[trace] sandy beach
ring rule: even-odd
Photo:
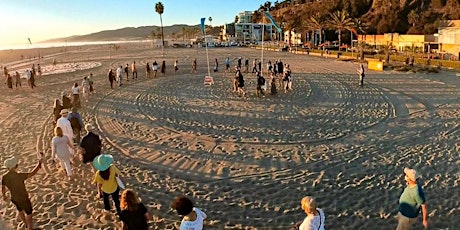
[[[0,112],[0,162],[13,155],[21,159],[19,171],[31,170],[38,160],[37,151],[43,151],[49,155],[52,136],[52,104],[64,90],[69,92],[74,82],[81,83],[83,78],[93,72],[96,92],[80,111],[85,123],[94,124],[103,140],[103,152],[114,155],[116,165],[122,172],[125,184],[136,191],[154,218],[150,223],[151,229],[178,229],[181,218],[169,207],[175,195],[190,196],[199,208],[206,212],[205,229],[288,229],[306,216],[300,208],[301,197],[312,195],[326,213],[326,229],[396,229],[397,201],[405,186],[403,167],[413,167],[421,174],[427,200],[430,229],[457,229],[460,222],[460,140],[460,77],[446,71],[436,74],[424,74],[366,71],[365,87],[358,87],[357,64],[330,59],[280,52],[264,51],[264,61],[280,59],[292,67],[294,92],[255,97],[256,76],[252,74],[245,74],[247,98],[240,98],[231,88],[233,72],[224,74],[226,56],[231,59],[234,67],[237,57],[260,59],[260,50],[235,47],[209,49],[210,67],[218,57],[220,72],[211,74],[216,82],[211,86],[203,86],[203,78],[207,73],[205,48],[167,48],[163,56],[160,49],[131,45],[113,51],[102,45],[63,50],[56,48],[46,53],[40,61],[45,73],[36,79],[38,88],[32,90],[27,87],[9,89],[1,83]],[[121,229],[115,213],[103,213],[102,200],[97,199],[90,166],[77,162],[72,166],[76,176],[69,181],[52,161],[47,161],[45,169],[26,183],[34,209],[35,226],[44,229]],[[125,81],[123,86],[110,90],[107,74],[109,68],[115,68],[137,62],[138,79]],[[12,71],[28,68],[39,60],[19,60],[17,51],[0,51],[1,61]],[[24,226],[17,219],[14,205],[1,201],[0,216],[7,228],[20,229]],[[166,74],[153,79],[145,79],[145,64],[166,60]],[[189,73],[194,57],[198,63],[198,73]],[[173,64],[177,59],[179,71],[174,75]],[[52,59],[57,59],[60,65],[52,68]],[[420,217],[415,229],[423,229]],[[14,58],[7,54],[14,52]]]

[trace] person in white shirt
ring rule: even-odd
[[[298,225],[298,229],[301,230],[324,230],[325,215],[322,209],[318,208],[317,209],[317,204],[315,200],[311,196],[307,196],[302,198],[301,203],[301,207],[307,215],[305,219]]]
[[[171,206],[172,208],[176,209],[177,213],[183,217],[182,222],[181,220],[180,230],[202,230],[203,228],[203,223],[207,216],[204,212],[194,206],[192,201],[188,198],[184,196],[180,196],[175,198]]]
[[[116,73],[116,75],[119,86],[122,86],[122,78],[123,70],[122,66],[119,66],[119,68],[117,68]]]
[[[72,129],[70,121],[67,118],[69,111],[68,109],[62,109],[60,113],[61,117],[57,120],[56,125],[56,127],[60,127],[62,129],[63,135],[67,136],[69,140],[72,144],[72,147],[69,147],[69,151],[71,154],[72,155],[74,154],[73,143],[74,133]]]

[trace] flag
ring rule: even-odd
[[[201,31],[204,37],[205,33],[205,21],[206,19],[205,18],[201,18],[201,26],[200,24]]]
[[[31,46],[32,44],[31,39],[29,37],[28,40],[30,44]]]
[[[282,31],[282,30],[277,24],[272,16],[266,11],[265,14],[270,21],[278,32],[281,33]]]

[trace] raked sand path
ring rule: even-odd
[[[420,172],[428,201],[429,221],[432,229],[455,229],[460,223],[459,182],[460,78],[449,72],[438,74],[410,74],[367,72],[365,88],[357,87],[356,64],[290,53],[264,52],[264,61],[279,59],[291,65],[294,76],[293,92],[257,98],[255,94],[255,76],[245,73],[247,98],[239,98],[231,89],[232,73],[224,74],[224,58],[231,57],[233,67],[238,57],[260,58],[260,51],[246,48],[217,48],[208,50],[211,61],[218,57],[221,72],[214,74],[215,85],[203,87],[203,77],[207,72],[205,49],[167,49],[163,58],[160,51],[133,46],[110,52],[100,46],[84,48],[58,55],[60,63],[90,63],[73,72],[61,71],[38,78],[38,89],[2,90],[0,118],[0,157],[2,161],[13,154],[21,158],[21,168],[30,169],[36,162],[36,148],[50,153],[52,100],[64,90],[69,91],[72,84],[93,72],[96,92],[82,110],[84,121],[95,124],[104,142],[104,152],[113,154],[127,186],[136,190],[153,215],[152,229],[176,229],[180,219],[168,206],[176,195],[188,195],[207,214],[206,229],[288,229],[304,217],[300,207],[300,199],[307,195],[313,195],[326,214],[326,228],[331,229],[394,229],[398,198],[404,187],[402,171],[404,167],[414,167]],[[35,211],[36,226],[46,229],[116,229],[121,226],[114,214],[102,213],[102,201],[95,198],[95,187],[91,182],[92,173],[88,165],[73,164],[77,176],[69,181],[48,161],[48,173],[41,172],[27,183]],[[106,74],[109,69],[135,61],[138,65],[138,79],[125,82],[121,88],[109,89]],[[167,74],[154,79],[145,80],[144,65],[155,60],[160,63],[164,59],[167,64]],[[8,225],[19,226],[13,205],[1,202],[0,216]],[[191,61],[198,57],[198,74],[190,74]],[[175,59],[179,60],[179,72],[173,75],[172,66]],[[44,59],[44,67],[51,65],[51,59]],[[75,68],[74,64],[63,65]]]

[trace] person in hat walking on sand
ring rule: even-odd
[[[303,211],[304,211],[306,215],[305,219],[301,222],[297,224],[297,229],[302,230],[324,230],[325,215],[322,209],[318,208],[316,202],[313,197],[309,196],[307,196],[302,198],[301,203],[301,207]]]
[[[405,179],[407,186],[404,190],[399,199],[399,203],[398,214],[395,218],[399,221],[396,230],[411,230],[413,225],[416,221],[418,215],[422,210],[422,222],[424,227],[427,228],[428,226],[427,215],[428,213],[426,205],[426,201],[422,187],[418,180],[419,177],[416,170],[408,168],[404,168]]]
[[[193,202],[188,198],[184,196],[180,196],[175,198],[171,205],[172,208],[176,210],[179,215],[183,216],[180,227],[180,230],[194,229],[195,230],[202,230],[203,228],[203,223],[207,216],[204,212],[194,206]]]
[[[85,129],[87,133],[82,139],[80,145],[81,149],[80,149],[82,156],[82,162],[84,163],[93,162],[94,159],[101,154],[102,143],[100,137],[96,134],[94,132],[94,126],[90,124],[86,124]]]
[[[8,159],[4,161],[4,165],[8,170],[8,172],[2,176],[2,192],[3,200],[6,201],[10,200],[16,207],[18,211],[18,215],[21,220],[26,224],[28,230],[33,230],[33,221],[32,216],[33,210],[31,202],[27,191],[24,182],[27,179],[32,177],[37,174],[38,171],[41,167],[42,162],[41,158],[38,163],[32,171],[27,173],[19,173],[16,171],[18,168],[18,162],[17,158],[13,157]],[[6,187],[10,192],[10,198],[7,197],[6,192]]]
[[[81,131],[84,126],[83,120],[81,116],[76,107],[72,107],[72,111],[67,117],[68,120],[70,121],[74,136],[74,142],[78,144],[79,142],[80,144],[81,135]]]
[[[120,177],[120,173],[119,169],[112,165],[113,161],[113,156],[108,154],[103,154],[96,157],[93,162],[94,167],[97,171],[94,177],[94,181],[97,185],[98,189],[98,197],[103,197],[104,208],[107,212],[111,210],[111,206],[109,201],[109,197],[111,196],[115,204],[116,209],[119,216],[121,213],[119,195],[120,189],[117,182],[116,177]]]
[[[69,110],[67,109],[62,109],[60,113],[61,117],[61,118],[58,119],[56,123],[56,127],[60,127],[62,129],[63,135],[67,136],[70,141],[72,142],[72,147],[73,145],[73,141],[74,135],[70,121],[67,119],[69,112]],[[73,152],[74,154],[73,148],[69,148],[69,152],[73,155]],[[53,158],[54,161],[57,158]]]

